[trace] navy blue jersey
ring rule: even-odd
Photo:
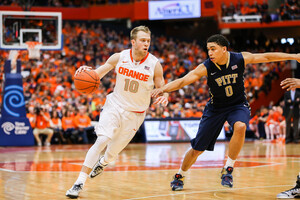
[[[227,64],[223,65],[218,65],[214,63],[209,59],[205,60],[203,63],[207,70],[208,83],[207,83],[209,87],[210,97],[209,103],[216,108],[224,108],[229,106],[236,105],[242,103],[246,101],[246,97],[244,85],[244,76],[243,76],[245,68],[244,59],[241,53],[229,52],[229,58]]]

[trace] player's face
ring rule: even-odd
[[[218,43],[211,42],[209,43],[207,43],[207,47],[209,58],[210,58],[212,62],[219,64],[225,64],[227,62],[224,58],[224,54],[225,56],[227,51],[226,48],[227,47],[223,47],[217,44]],[[225,63],[223,63],[224,61]]]
[[[139,31],[137,34],[136,39],[134,40],[132,40],[132,45],[134,49],[137,52],[135,53],[146,55],[148,51],[150,44],[150,34],[142,31]]]

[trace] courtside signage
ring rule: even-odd
[[[200,9],[201,1],[199,0],[178,0],[176,1],[149,1],[148,5],[149,13],[149,20],[158,20],[173,19],[194,18],[198,18],[202,15],[200,13],[201,7]]]
[[[145,133],[147,142],[167,141],[172,142],[181,141],[189,141],[194,138],[196,137],[197,132],[199,128],[199,124],[200,120],[198,119],[193,119],[175,120],[171,119],[167,120],[158,120],[160,119],[154,120],[148,120],[146,119],[144,123]],[[219,136],[216,140],[224,140],[225,138],[225,134],[224,129],[222,129]]]

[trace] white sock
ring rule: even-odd
[[[300,171],[299,173],[299,178],[300,176]]]
[[[88,174],[84,172],[80,172],[80,173],[77,180],[76,180],[75,184],[78,184],[83,183],[83,185],[84,185],[88,176]]]
[[[187,171],[184,171],[180,168],[178,172],[178,174],[181,174],[182,176],[186,176],[185,175]]]
[[[234,167],[234,165],[236,161],[237,160],[232,160],[229,156],[224,167],[226,170],[228,166],[229,167]]]

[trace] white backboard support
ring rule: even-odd
[[[0,49],[15,50],[26,50],[26,42],[31,41],[42,42],[41,50],[62,50],[62,16],[60,12],[42,12],[20,11],[0,11]]]

